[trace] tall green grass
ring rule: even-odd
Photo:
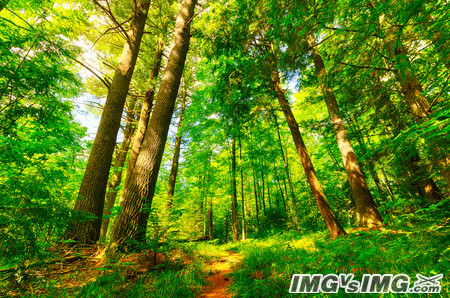
[[[331,242],[327,240],[324,234],[319,233],[306,236],[297,236],[291,233],[282,234],[259,240],[249,240],[237,246],[244,258],[241,267],[233,273],[233,280],[232,291],[236,297],[288,297],[291,278],[293,274],[304,274],[355,273],[355,280],[361,280],[363,274],[377,273],[382,274],[396,274],[403,273],[411,276],[411,282],[415,281],[417,272],[428,277],[440,273],[445,274],[441,282],[442,290],[439,297],[448,297],[449,289],[448,279],[450,268],[450,240],[448,231],[443,227],[437,227],[434,231],[396,232],[387,230],[369,232],[357,231]],[[332,294],[333,297],[345,297],[349,295],[341,288],[337,294]],[[373,296],[379,298],[380,294],[364,294],[364,297]],[[383,294],[382,297],[394,297],[394,294]],[[313,295],[327,297],[326,293]]]

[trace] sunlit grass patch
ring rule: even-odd
[[[356,279],[361,279],[362,275],[375,273],[396,275],[402,273],[409,275],[412,281],[416,280],[417,272],[426,276],[431,276],[441,273],[445,276],[449,275],[450,240],[448,233],[443,229],[425,233],[421,231],[401,233],[388,229],[381,231],[372,231],[356,230],[334,241],[330,241],[321,233],[296,238],[289,235],[279,235],[258,240],[252,241],[248,244],[239,246],[243,259],[242,266],[233,273],[234,281],[232,288],[234,294],[239,297],[251,296],[258,292],[258,297],[287,297],[291,278],[293,274],[326,274],[353,273]],[[450,286],[444,279],[441,284],[442,288],[441,297],[446,297]],[[346,293],[342,291],[337,296],[345,297]],[[394,297],[395,295],[387,294],[383,297]]]

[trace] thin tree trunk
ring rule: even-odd
[[[239,132],[238,138],[239,144],[239,148],[240,168],[240,177],[241,191],[242,219],[242,239],[244,242],[246,238],[246,234],[245,211],[245,207],[244,190],[244,186],[243,169],[242,150],[241,141],[240,130]]]
[[[158,42],[156,50],[154,57],[154,62],[149,80],[151,85],[149,89],[147,89],[145,95],[141,111],[140,112],[139,121],[136,134],[133,139],[133,143],[131,152],[128,163],[127,172],[123,188],[122,195],[120,199],[120,205],[122,205],[124,199],[123,194],[125,189],[127,189],[132,174],[134,170],[137,158],[138,157],[147,128],[153,106],[154,96],[154,91],[155,87],[153,85],[159,74],[161,67],[162,56],[164,47],[162,42]]]
[[[280,79],[277,68],[276,62],[273,62],[272,77],[273,88],[276,94],[279,103],[282,109],[292,135],[293,139],[301,160],[303,168],[320,212],[330,233],[330,238],[334,239],[341,235],[345,235],[346,233],[340,224],[327,201],[306,148],[299,130],[299,128],[282,88]]]
[[[111,179],[108,183],[108,190],[106,196],[105,202],[104,215],[106,215],[102,222],[100,240],[105,240],[110,220],[111,210],[114,206],[116,198],[118,192],[118,188],[121,182],[122,178],[123,169],[130,146],[135,129],[134,121],[135,119],[135,98],[133,98],[127,110],[126,123],[125,129],[123,135],[123,141],[116,151],[116,155],[114,163],[114,167],[115,171],[113,174]]]
[[[275,114],[273,114],[273,116],[277,132],[277,135],[284,166],[285,171],[285,175],[288,181],[289,188],[291,197],[291,204],[292,206],[288,209],[292,209],[290,211],[295,228],[295,229],[299,229],[299,221],[298,221],[296,200],[294,191],[290,175],[289,165],[287,155],[284,151],[280,133],[280,131],[277,118]],[[283,177],[284,185],[285,185],[286,197],[288,196],[285,179]]]
[[[173,203],[172,198],[174,194],[176,179],[178,170],[180,150],[182,137],[181,138],[182,131],[183,117],[184,113],[187,94],[187,90],[184,90],[182,95],[181,102],[180,115],[180,119],[178,125],[174,151],[171,170],[169,178],[168,189],[168,195],[167,193],[168,198],[167,205],[169,209]]]
[[[255,198],[256,212],[257,222],[258,234],[260,231],[260,225],[259,210],[258,197],[257,186],[257,182],[255,172],[254,168],[253,170],[252,168],[253,172],[253,176],[254,192]]]
[[[226,226],[225,233],[225,243],[229,242],[228,241],[228,237],[229,225],[229,212],[227,212],[225,226]]]
[[[208,232],[209,240],[213,240],[214,239],[213,232],[213,209],[212,202],[212,198],[211,196],[210,201],[208,213]]]
[[[232,234],[233,242],[235,242],[239,241],[238,236],[238,220],[237,203],[236,170],[236,142],[235,137],[233,137],[232,142],[232,174],[231,172],[232,178],[232,211]]]
[[[262,178],[261,176],[262,186],[262,201],[263,209],[263,213],[266,219],[267,215],[266,213],[265,196],[265,185],[264,174],[263,170],[261,170],[261,174]]]
[[[321,55],[315,47],[317,43],[311,34],[307,36],[309,48],[312,48],[311,52],[317,76],[319,80],[329,114],[330,119],[347,174],[348,179],[354,196],[357,212],[359,225],[367,228],[383,226],[382,218],[374,201],[366,182],[365,178],[357,161],[356,155],[350,142],[344,122],[336,98],[332,89],[327,82],[327,73]]]
[[[187,53],[189,49],[190,33],[190,24],[193,17],[197,0],[183,0],[176,22],[174,37],[174,46],[170,54],[158,92],[155,106],[144,139],[129,185],[124,194],[124,202],[111,231],[111,240],[106,249],[107,254],[114,254],[116,250],[127,246],[127,239],[136,239],[139,229],[146,229],[142,222],[143,210],[149,210],[151,206],[169,128],[182,75]]]
[[[63,236],[63,239],[70,239],[84,243],[92,243],[98,240],[100,236],[100,231],[104,206],[104,200],[113,153],[115,148],[117,135],[121,122],[121,118],[129,87],[136,63],[147,17],[150,1],[137,1],[135,11],[128,34],[128,39],[124,46],[121,58],[117,67],[106,99],[98,129],[84,175],[75,205],[74,210],[85,212],[92,214],[95,218],[85,221],[81,221],[75,220],[70,222]]]
[[[282,201],[285,213],[287,212],[287,208],[286,207],[284,195],[281,185],[280,180],[278,174],[276,174],[277,183],[279,188],[280,194],[281,192]]]

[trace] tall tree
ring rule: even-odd
[[[277,66],[276,58],[272,58],[271,65],[273,90],[274,90],[280,106],[281,107],[292,135],[294,142],[302,163],[304,170],[306,176],[320,212],[330,233],[331,239],[334,239],[341,235],[345,235],[346,233],[340,224],[327,201],[324,193],[313,166],[297,124],[288,101],[285,96],[285,92],[282,88]]]
[[[239,146],[239,150],[240,170],[241,197],[242,219],[242,240],[245,241],[246,237],[246,229],[245,210],[244,187],[243,165],[242,152],[241,137],[240,130],[238,136]]]
[[[134,171],[135,164],[141,148],[145,133],[147,129],[150,116],[153,106],[154,96],[155,90],[154,83],[158,77],[161,67],[162,58],[164,47],[162,40],[158,40],[154,56],[154,62],[150,76],[149,81],[151,86],[146,90],[144,99],[141,110],[139,116],[139,120],[137,129],[135,135],[133,139],[133,143],[128,163],[127,172],[125,180],[123,189],[127,188],[133,171]],[[120,200],[120,204],[122,204],[124,198],[121,196]]]
[[[141,219],[145,209],[150,209],[154,193],[162,157],[181,79],[186,58],[189,49],[190,33],[190,24],[194,16],[194,11],[197,0],[183,0],[176,21],[174,39],[174,45],[171,51],[158,92],[153,114],[150,120],[138,158],[127,189],[124,193],[124,199],[121,210],[114,223],[111,233],[111,239],[106,249],[106,254],[112,254],[119,249],[126,247],[128,239],[135,239],[142,224]]]
[[[181,137],[182,132],[183,118],[186,105],[187,89],[185,88],[182,93],[180,111],[180,117],[177,129],[177,133],[176,137],[174,150],[171,169],[168,186],[168,194],[167,192],[168,199],[167,203],[170,208],[172,205],[172,198],[174,194],[175,189],[175,185],[178,171],[179,161],[180,150],[181,146],[182,136]]]
[[[359,225],[368,228],[380,226],[383,224],[381,216],[371,194],[363,174],[357,161],[356,155],[350,142],[341,112],[340,111],[336,98],[327,78],[327,74],[322,57],[318,51],[315,39],[311,33],[307,37],[309,47],[313,58],[316,74],[319,80],[322,91],[328,110],[330,119],[347,174],[356,204]]]
[[[94,219],[84,220],[73,220],[69,225],[63,237],[65,239],[70,239],[84,243],[92,243],[99,239],[104,204],[104,200],[112,157],[116,143],[117,134],[120,126],[123,109],[127,96],[129,87],[138,56],[142,38],[151,0],[136,1],[134,14],[133,14],[130,28],[126,34],[126,40],[120,60],[115,70],[114,76],[109,89],[97,132],[75,205],[74,210],[90,213]]]
[[[111,210],[114,206],[118,192],[118,188],[121,183],[123,170],[132,139],[135,129],[135,102],[137,98],[133,97],[128,106],[126,116],[126,121],[125,128],[123,132],[123,141],[117,149],[113,166],[114,170],[113,174],[108,183],[108,190],[106,194],[105,201],[104,213],[105,217],[102,222],[100,240],[105,240],[108,228],[110,222]]]
[[[237,200],[237,196],[236,173],[236,138],[234,135],[232,139],[231,158],[231,184],[232,190],[231,198],[232,202],[231,209],[231,218],[232,236],[233,242],[235,242],[239,241],[238,228],[238,221]]]

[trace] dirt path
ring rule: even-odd
[[[242,261],[242,257],[240,254],[228,251],[229,255],[218,259],[213,261],[209,261],[205,267],[206,272],[210,275],[207,279],[209,286],[205,290],[199,297],[203,298],[220,297],[232,297],[228,292],[229,287],[232,283],[232,279],[227,275],[232,272],[232,269]]]

